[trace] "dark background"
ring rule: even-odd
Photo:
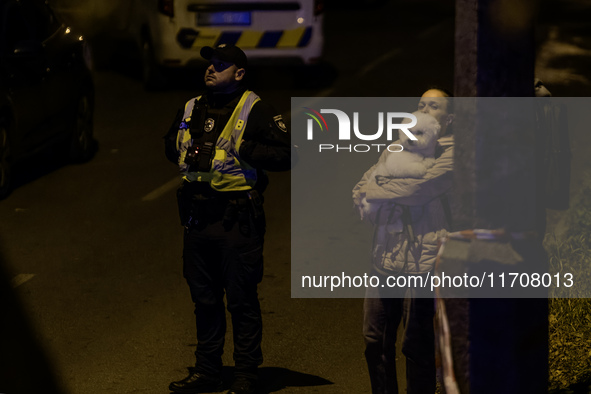
[[[118,29],[116,18],[109,18],[118,7],[106,7],[92,19],[72,1],[61,0],[53,3],[73,25],[87,35],[94,49],[96,94],[95,135],[99,145],[95,159],[83,165],[63,165],[63,160],[50,152],[18,168],[19,183],[11,195],[0,203],[0,236],[10,277],[23,282],[15,289],[63,385],[71,393],[164,393],[170,381],[182,378],[194,360],[195,334],[191,300],[181,272],[181,234],[174,195],[176,168],[164,158],[162,138],[178,109],[197,92],[202,73],[177,73],[170,89],[158,92],[145,92],[138,77],[132,49],[111,38]],[[393,0],[377,5],[334,1],[328,2],[325,14],[325,45],[323,66],[307,77],[316,85],[300,85],[301,72],[292,68],[263,68],[251,70],[250,87],[290,119],[290,97],[357,96],[418,96],[431,85],[454,86],[454,6],[452,1],[426,0]],[[298,393],[364,393],[370,389],[363,354],[362,299],[292,299],[290,295],[290,173],[272,174],[266,197],[268,228],[265,249],[265,276],[259,290],[264,318],[264,363],[261,371],[267,392]],[[591,42],[588,22],[591,11],[582,1],[545,1],[539,19],[536,72],[556,96],[590,96]],[[583,136],[573,136],[574,191],[584,181],[585,168]],[[230,331],[223,362],[232,366]],[[562,232],[559,216],[551,222],[550,231]]]

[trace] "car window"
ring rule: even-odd
[[[26,22],[21,6],[17,3],[10,6],[6,11],[4,23],[5,21],[4,41],[2,47],[2,52],[6,54],[12,54],[18,43],[24,41],[32,39],[31,33]]]
[[[28,1],[23,3],[24,15],[33,34],[33,39],[44,41],[52,35],[59,29],[60,25],[55,16],[44,2],[40,1]]]

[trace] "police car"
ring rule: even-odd
[[[278,60],[290,63],[311,64],[316,62],[322,54],[323,36],[322,32],[323,6],[322,0],[233,0],[229,1],[209,0],[134,0],[130,15],[130,30],[142,53],[143,79],[147,88],[154,87],[162,83],[162,71],[166,68],[206,65],[198,53],[203,46],[214,46],[222,44],[233,44],[242,48],[248,56],[250,64]]]

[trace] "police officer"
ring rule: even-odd
[[[183,182],[178,194],[181,222],[185,227],[183,257],[183,269],[195,307],[197,335],[196,363],[186,378],[170,383],[169,390],[179,393],[197,393],[221,390],[222,357],[226,327],[225,309],[223,298],[225,293],[233,329],[235,376],[228,394],[247,394],[256,392],[257,380],[257,368],[262,362],[261,340],[262,336],[262,320],[256,285],[262,280],[263,266],[263,240],[265,229],[262,194],[268,182],[264,170],[282,171],[291,169],[291,145],[289,133],[280,115],[254,93],[243,86],[247,65],[247,57],[241,49],[232,45],[201,48],[201,56],[211,62],[205,73],[206,94],[189,100],[166,137],[166,150],[168,159],[178,164]]]

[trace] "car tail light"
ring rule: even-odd
[[[158,0],[158,11],[163,14],[170,17],[174,17],[174,0]]]
[[[314,15],[316,16],[322,14],[324,11],[324,1],[322,0],[315,0],[314,3]]]

